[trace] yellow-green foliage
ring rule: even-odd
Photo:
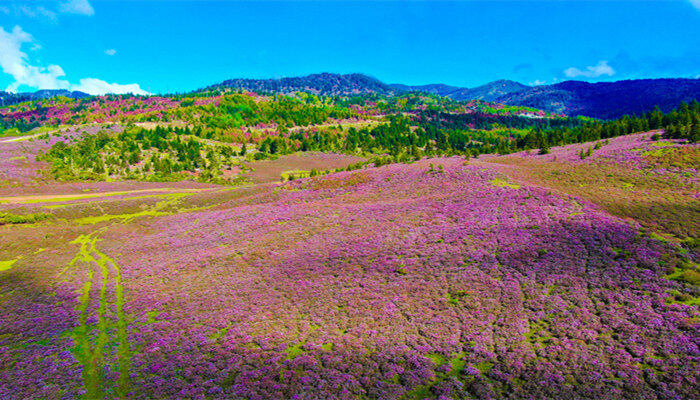
[[[504,180],[499,178],[496,178],[492,180],[491,179],[490,183],[498,187],[507,187],[513,189],[519,189],[520,185],[510,183]]]
[[[281,177],[282,181],[298,179],[299,178],[309,177],[312,173],[310,171],[302,170],[288,170],[290,171],[286,171],[282,172]]]
[[[2,271],[9,270],[18,260],[19,259],[14,259],[12,260],[0,261],[0,271]]]
[[[11,224],[29,224],[38,222],[52,217],[51,214],[39,213],[30,214],[22,215],[16,215],[8,213],[0,213],[0,225]]]

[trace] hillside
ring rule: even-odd
[[[99,96],[80,99],[56,98],[28,102],[0,108],[0,136],[24,136],[35,137],[69,131],[72,127],[115,124],[123,128],[118,136],[108,129],[100,141],[85,144],[88,151],[59,149],[47,155],[54,158],[53,174],[64,179],[98,179],[167,179],[161,174],[193,174],[196,178],[205,180],[234,179],[241,163],[255,156],[257,161],[299,151],[345,152],[365,157],[385,156],[415,158],[425,153],[453,151],[480,153],[493,151],[503,145],[511,145],[530,130],[547,126],[569,127],[579,125],[581,121],[545,113],[538,110],[477,101],[466,103],[418,93],[387,97],[378,102],[372,97],[341,98],[317,97],[303,92],[293,96],[278,95],[268,96],[248,92],[223,94],[208,92],[181,96]],[[505,128],[513,128],[505,137],[499,134]]]
[[[695,99],[700,99],[700,79],[644,79],[612,82],[604,82],[592,83],[576,81],[567,81],[552,85],[538,86],[513,93],[503,95],[491,100],[498,102],[513,105],[526,106],[563,114],[573,116],[581,115],[596,118],[607,119],[617,118],[623,115],[638,115],[651,110],[657,105],[661,107],[662,111],[667,112],[676,107],[682,102],[689,102]]]
[[[178,182],[85,182],[49,184],[53,193],[0,197],[0,291],[2,295],[0,371],[0,398],[49,398],[60,389],[64,397],[111,398],[291,398],[300,392],[309,398],[496,398],[507,394],[509,398],[693,398],[697,341],[697,247],[668,235],[669,231],[696,235],[698,227],[677,221],[698,221],[697,180],[687,174],[697,169],[698,146],[679,141],[653,141],[652,132],[556,149],[545,155],[523,153],[466,160],[460,157],[434,157],[412,163],[366,168],[280,183],[235,187]],[[42,139],[0,143],[1,160],[13,159],[19,181],[32,177],[21,172],[30,165],[17,157],[30,156],[46,146]],[[649,199],[645,210],[632,208],[627,197]],[[595,147],[591,155],[581,160],[579,149]],[[73,135],[100,134],[95,130]]]

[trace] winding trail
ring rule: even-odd
[[[62,275],[70,271],[76,271],[80,268],[86,268],[86,277],[79,296],[78,316],[78,325],[73,332],[74,345],[71,351],[82,368],[84,399],[100,399],[108,397],[128,398],[131,386],[130,375],[132,348],[128,340],[128,321],[124,309],[125,299],[121,268],[115,260],[98,249],[96,245],[100,240],[100,236],[113,226],[129,222],[139,217],[168,215],[192,210],[185,208],[166,212],[166,208],[175,206],[183,197],[198,193],[201,190],[180,190],[180,193],[169,193],[166,199],[153,205],[148,209],[136,213],[120,215],[108,215],[85,222],[94,223],[114,221],[88,234],[79,236],[69,243],[80,246],[75,256],[61,273]],[[105,375],[109,371],[117,372],[116,382]]]
[[[216,190],[216,188],[195,188],[191,189],[175,188],[154,188],[152,189],[145,189],[121,191],[70,194],[61,195],[57,194],[39,195],[12,196],[0,197],[0,203],[18,204],[39,203],[61,202],[117,196],[125,196],[134,194],[141,195],[149,193],[158,194],[181,193],[196,193],[206,191]]]
[[[131,353],[127,335],[127,323],[124,311],[124,300],[121,271],[119,265],[110,257],[98,250],[96,246],[100,236],[107,228],[103,228],[87,235],[82,235],[70,243],[81,245],[78,253],[70,263],[70,267],[76,267],[80,262],[88,265],[87,279],[83,286],[79,308],[79,325],[74,331],[73,335],[75,344],[72,351],[77,360],[83,367],[82,373],[86,399],[103,398],[110,388],[106,387],[105,370],[108,365],[113,364],[119,376],[115,390],[119,397],[127,396],[130,385],[129,378],[130,359]],[[96,310],[90,308],[91,299],[98,289],[92,287],[100,285],[99,294],[99,303]],[[109,350],[116,343],[116,360],[110,355]],[[96,315],[98,321],[94,324],[90,324],[90,317]],[[113,286],[113,293],[109,290]]]

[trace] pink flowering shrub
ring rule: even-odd
[[[94,247],[89,246],[92,236],[67,246],[74,251],[82,248],[108,263],[102,272],[89,263],[70,266],[48,293],[10,294],[0,315],[0,398],[75,397],[86,391],[114,398],[294,398],[305,399],[352,398],[693,398],[697,385],[699,352],[696,307],[674,302],[671,292],[689,292],[687,284],[662,278],[679,258],[677,246],[640,235],[638,225],[606,214],[588,202],[533,186],[519,185],[481,165],[465,165],[462,159],[448,158],[341,173],[272,186],[259,186],[218,193],[205,209],[195,209],[203,198],[186,199],[171,212],[120,224],[95,226]],[[106,340],[103,353],[87,362],[74,341],[87,337]],[[72,293],[84,293],[84,282],[92,282],[94,289],[77,303]],[[34,256],[36,266],[51,261]]]

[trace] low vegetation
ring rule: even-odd
[[[533,110],[481,102],[462,102],[416,93],[397,96],[322,97],[304,93],[286,96],[218,91],[167,97],[107,96],[79,100],[53,99],[2,108],[3,127],[15,133],[33,126],[41,135],[1,142],[0,205],[0,398],[362,398],[420,399],[475,398],[693,398],[696,394],[699,286],[698,245],[699,103],[685,104],[665,115],[657,111],[610,121],[566,118]]]

